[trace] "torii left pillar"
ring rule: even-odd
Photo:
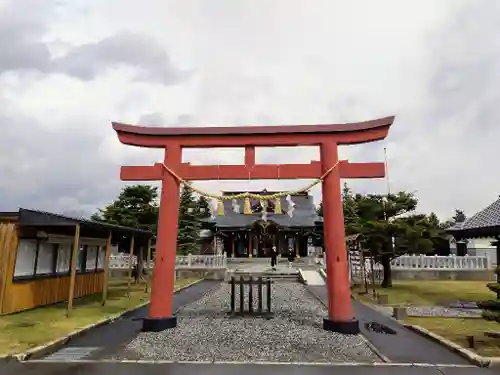
[[[127,181],[147,181],[162,180],[162,186],[155,263],[149,316],[143,321],[143,331],[159,331],[176,327],[176,318],[173,314],[173,299],[179,202],[179,176],[185,180],[308,179],[316,179],[323,177],[324,232],[327,264],[328,316],[324,320],[323,329],[349,334],[359,334],[359,324],[353,314],[351,300],[340,185],[340,178],[380,178],[385,176],[385,163],[352,163],[338,160],[338,146],[370,142],[385,139],[395,117],[389,117],[381,119],[351,124],[304,126],[243,127],[235,128],[222,127],[197,128],[154,128],[112,123],[121,143],[129,145],[165,149],[165,161],[151,166],[122,166],[121,179]],[[321,162],[313,161],[308,164],[289,164],[263,165],[255,164],[255,147],[296,146],[320,146]],[[182,162],[182,148],[202,148],[227,147],[245,147],[245,165],[192,165]]]
[[[178,224],[180,197],[180,182],[171,174],[164,170],[162,172],[162,183],[157,231],[156,256],[152,285],[149,312],[149,316],[143,321],[143,331],[159,331],[176,327],[177,320],[173,313],[173,295],[175,279],[175,270]],[[182,150],[180,145],[171,145],[165,153],[164,165],[180,165],[182,160]]]

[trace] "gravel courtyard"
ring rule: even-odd
[[[322,330],[322,320],[326,313],[325,309],[307,290],[302,284],[290,282],[275,282],[272,291],[272,309],[275,313],[274,318],[269,320],[254,317],[236,318],[228,318],[226,313],[230,308],[229,286],[225,283],[210,292],[201,299],[185,307],[178,315],[178,325],[176,329],[155,333],[141,333],[118,355],[113,358],[139,360],[204,361],[234,361],[257,362],[261,361],[284,362],[373,362],[379,360],[361,337],[342,335]],[[258,293],[255,287],[254,296]]]

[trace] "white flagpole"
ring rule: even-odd
[[[391,192],[389,176],[388,165],[387,153],[387,149],[384,147],[385,171],[387,187],[387,193],[390,194]]]
[[[388,164],[387,154],[387,150],[384,146],[384,155],[385,171],[387,187],[387,194],[391,194],[391,190],[389,177]],[[395,244],[395,238],[393,235],[391,239],[392,244],[392,248],[394,252]]]

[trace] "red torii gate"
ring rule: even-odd
[[[385,163],[353,163],[338,160],[338,145],[360,144],[385,139],[395,117],[388,117],[360,123],[323,125],[220,127],[160,128],[112,123],[121,143],[134,146],[165,149],[164,163],[157,163],[153,166],[122,166],[121,171],[121,181],[149,181],[162,180],[156,251],[156,260],[153,279],[149,315],[143,324],[143,331],[158,331],[175,327],[178,322],[172,311],[180,187],[180,182],[174,174],[188,180],[307,179],[318,179],[326,173],[322,183],[324,226],[324,240],[326,249],[328,301],[328,318],[324,318],[323,329],[349,334],[359,334],[359,324],[352,312],[340,184],[340,178],[381,178],[385,176]],[[276,146],[320,146],[321,161],[312,161],[308,164],[286,164],[264,165],[255,164],[255,147],[272,147]],[[211,148],[215,147],[245,147],[245,165],[194,165],[182,162],[182,148]]]

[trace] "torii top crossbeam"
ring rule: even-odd
[[[170,143],[176,143],[186,148],[193,147],[199,148],[208,147],[283,146],[307,146],[318,145],[327,141],[331,140],[340,145],[347,145],[365,143],[385,139],[394,120],[394,116],[364,122],[340,124],[277,126],[212,127],[150,127],[131,125],[113,122],[113,128],[117,133],[120,141],[124,144],[142,147],[163,148]]]
[[[263,165],[255,164],[255,146],[314,146],[326,143],[334,145],[345,145],[365,143],[385,139],[394,120],[394,116],[364,122],[345,124],[277,126],[216,127],[150,127],[113,123],[113,127],[121,143],[141,147],[162,148],[168,151],[173,149],[186,148],[245,147],[245,165],[191,165],[187,163],[172,165],[185,180],[219,180],[230,179],[234,180],[255,179],[315,179],[321,177],[321,162],[313,161],[308,164],[269,164]],[[383,163],[352,163],[341,161],[339,167],[341,178],[380,178],[385,176],[385,167]],[[121,179],[125,181],[149,181],[162,180],[163,164],[159,163],[153,166],[124,166],[121,170]]]

